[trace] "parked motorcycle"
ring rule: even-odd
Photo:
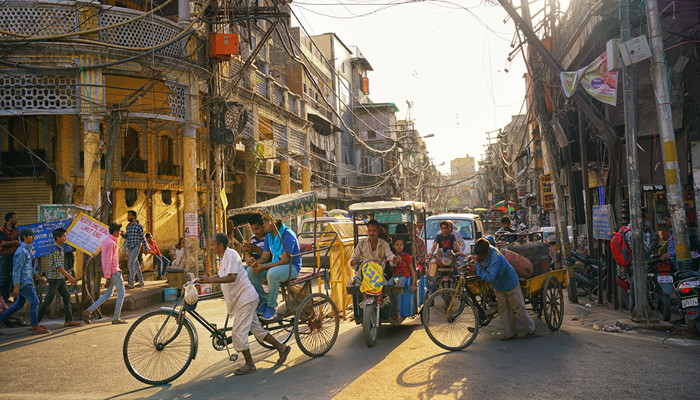
[[[594,259],[583,253],[571,250],[571,255],[574,261],[581,261],[584,265],[584,269],[575,269],[574,274],[574,279],[576,282],[578,296],[582,297],[586,296],[590,293],[597,294],[599,282],[598,278],[601,273],[605,276],[606,272],[606,268],[604,264],[600,268],[599,265],[598,260]],[[605,289],[605,280],[603,280],[603,289]]]
[[[681,301],[679,307],[681,314],[687,318],[685,318],[688,323],[694,323],[696,329],[700,334],[700,308],[699,304],[700,294],[700,273],[693,271],[684,271],[678,275],[679,280],[675,283],[675,292]]]
[[[647,279],[648,299],[650,307],[656,312],[659,318],[665,321],[669,321],[671,317],[672,302],[671,297],[674,291],[673,285],[675,269],[672,263],[668,260],[663,260],[659,258],[653,258],[647,262]]]

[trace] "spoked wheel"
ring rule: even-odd
[[[563,291],[560,283],[555,276],[550,276],[546,281],[543,290],[543,294],[542,307],[545,321],[550,330],[555,331],[559,329],[563,321],[564,305]]]
[[[584,297],[588,295],[589,291],[589,281],[585,277],[578,273],[574,273],[574,280],[576,283],[576,287],[577,293],[579,297]]]
[[[664,321],[669,321],[671,317],[671,300],[669,295],[663,292],[663,290],[659,287],[657,287],[650,297],[650,305],[655,311],[657,316]]]
[[[196,354],[196,345],[193,328],[189,323],[183,322],[180,330],[175,314],[171,316],[170,311],[158,310],[146,314],[141,317],[130,327],[124,340],[123,349],[123,355],[126,366],[129,371],[135,378],[144,383],[154,385],[159,385],[167,383],[177,378],[185,371]]]
[[[297,344],[304,353],[311,357],[316,357],[321,356],[328,352],[332,347],[337,339],[339,328],[339,316],[337,308],[335,304],[330,297],[325,294],[319,293],[313,293],[305,298],[297,311],[294,322],[294,332]]]
[[[365,304],[363,310],[363,335],[365,342],[368,347],[372,347],[376,345],[377,341],[377,334],[378,328],[380,323],[378,319],[377,310],[378,305],[377,305],[376,301],[371,304]]]
[[[469,299],[457,293],[455,289],[441,289],[432,294],[426,301],[424,308],[424,327],[428,335],[436,345],[447,350],[456,351],[466,348],[475,340],[479,329],[479,319],[476,308],[472,305]],[[445,301],[446,297],[449,301]]]
[[[292,336],[293,332],[290,326],[285,327],[283,321],[277,321],[262,327],[264,327],[280,344],[286,344]],[[267,349],[275,349],[274,346],[264,341],[262,341],[256,338],[256,341],[263,347]]]

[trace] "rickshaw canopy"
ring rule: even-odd
[[[376,201],[374,202],[365,202],[352,204],[349,208],[350,213],[386,210],[404,210],[425,211],[427,207],[425,203],[412,201]]]
[[[250,218],[256,214],[261,215],[266,220],[282,220],[312,213],[317,209],[317,197],[315,192],[303,192],[281,195],[265,201],[241,208],[228,210],[227,216],[235,226],[241,226],[247,224]]]

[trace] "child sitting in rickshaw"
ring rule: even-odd
[[[397,286],[407,286],[409,276],[411,279],[411,292],[414,292],[416,287],[416,278],[411,255],[404,251],[404,239],[395,236],[392,241],[392,246],[395,254],[394,261],[386,266],[384,273],[387,278],[387,286],[393,286],[395,283],[395,278],[398,278]]]

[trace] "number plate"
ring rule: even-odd
[[[374,303],[375,302],[374,298],[368,298],[364,300],[364,304],[366,305],[370,305]]]
[[[693,298],[682,299],[682,307],[685,308],[689,307],[698,306],[698,297],[691,297]]]
[[[660,283],[673,283],[673,276],[669,275],[660,275],[658,276],[657,277],[657,281]]]

